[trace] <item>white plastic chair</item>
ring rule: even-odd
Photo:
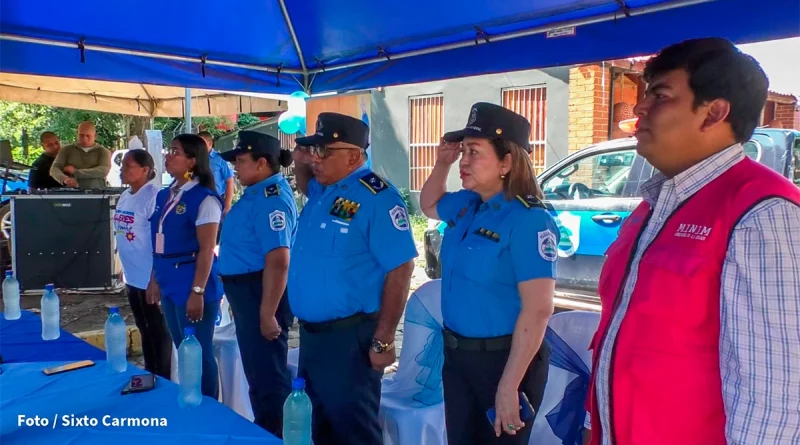
[[[443,358],[441,300],[441,280],[433,280],[422,285],[408,300],[405,316],[402,348],[398,370],[394,375],[383,379],[380,416],[385,445],[447,445],[441,373]]]
[[[578,311],[571,311],[557,314],[551,317],[545,339],[551,347],[551,358],[547,383],[542,403],[532,429],[529,445],[559,445],[577,443],[573,441],[566,441],[568,432],[580,432],[586,415],[583,410],[588,382],[588,377],[591,367],[592,352],[588,350],[589,344],[599,324],[600,314],[596,312]],[[561,437],[557,436],[552,425],[562,425]],[[565,404],[565,392],[569,387],[573,405],[568,400]]]

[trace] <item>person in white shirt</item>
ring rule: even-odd
[[[160,188],[150,181],[156,176],[153,157],[146,151],[141,149],[135,149],[128,152],[123,158],[121,170],[121,183],[131,186],[120,197],[116,209],[114,220],[116,243],[123,269],[123,278],[127,288],[128,297],[135,320],[141,336],[142,347],[146,370],[169,380],[171,363],[172,343],[164,317],[158,304],[148,303],[146,299],[146,289],[150,279],[153,263],[150,218],[155,210],[156,196]]]

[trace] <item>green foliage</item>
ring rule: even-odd
[[[258,123],[262,121],[257,117],[251,114],[245,113],[238,115],[237,126],[239,129],[253,125]]]
[[[417,243],[422,243],[425,230],[427,230],[428,218],[421,214],[413,214],[410,216],[410,220],[414,238]]]
[[[41,146],[36,146],[34,147],[29,147],[29,151],[28,156],[24,156],[24,152],[22,147],[16,147],[12,148],[12,156],[15,161],[29,166],[42,154],[44,150]]]
[[[23,146],[23,130],[27,130],[28,146],[38,145],[40,133],[48,129],[51,112],[51,108],[37,105],[0,101],[0,139],[10,139],[11,147]]]
[[[408,210],[410,214],[412,214],[416,213],[413,209],[409,190],[405,188],[400,188],[398,191],[400,192],[401,196],[404,201],[405,205]]]
[[[66,145],[77,140],[77,126],[84,121],[89,121],[95,124],[98,143],[112,150],[119,147],[122,140],[125,136],[125,123],[123,115],[70,109],[62,109],[54,108],[50,118],[50,125],[49,129],[57,134],[62,141],[62,145]]]

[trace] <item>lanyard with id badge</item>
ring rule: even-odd
[[[179,189],[173,193],[170,193],[170,198],[165,205],[164,210],[160,218],[159,223],[158,231],[155,235],[155,254],[164,254],[165,244],[163,230],[163,225],[166,217],[177,205],[179,201],[179,198],[182,194],[182,190]]]

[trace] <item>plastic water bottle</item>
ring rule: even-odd
[[[104,332],[105,340],[106,362],[108,368],[111,373],[121,373],[127,371],[127,335],[125,322],[119,313],[119,308],[114,306],[109,308],[109,316],[105,324]]]
[[[195,331],[193,327],[185,327],[185,337],[181,343],[178,351],[179,359],[179,396],[178,403],[180,407],[194,407],[200,405],[202,401],[201,385],[202,369],[202,348],[198,341],[194,335]]]
[[[54,340],[60,338],[60,303],[59,298],[54,289],[54,284],[47,284],[41,300],[42,339],[44,340]]]
[[[283,441],[284,445],[311,445],[311,439],[312,405],[310,400],[305,391],[305,382],[303,378],[295,378],[292,383],[292,391],[284,403],[283,430]]]
[[[13,271],[9,270],[5,273],[5,278],[2,285],[4,309],[4,318],[7,320],[16,320],[21,317],[20,304],[20,295],[19,282],[13,275]]]

